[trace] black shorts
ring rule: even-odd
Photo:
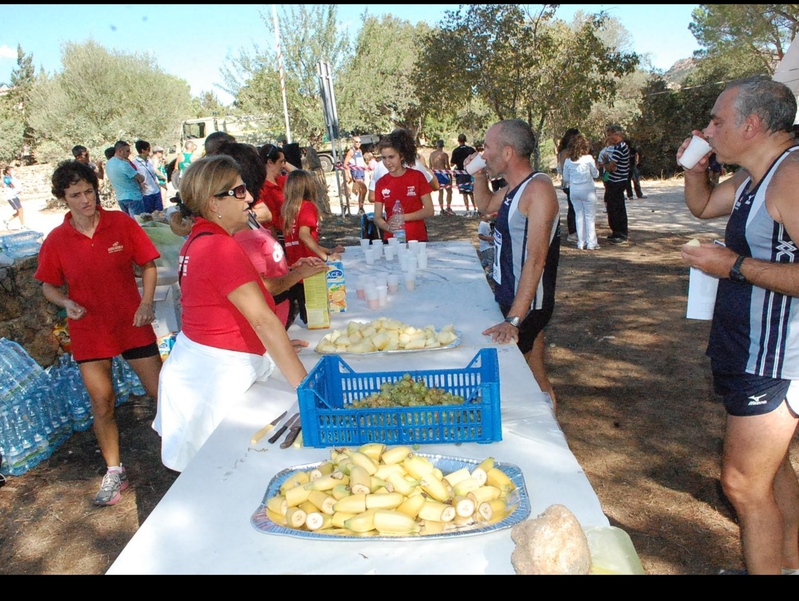
[[[722,397],[725,408],[729,415],[742,417],[762,415],[772,412],[787,400],[790,409],[796,414],[799,409],[799,404],[792,402],[789,393],[792,381],[788,380],[754,375],[746,373],[731,373],[713,370],[714,391]]]
[[[157,342],[152,343],[147,345],[126,350],[121,353],[121,356],[127,361],[151,357],[153,356],[160,355],[160,353]],[[75,362],[79,364],[97,361],[112,360],[114,357],[106,357],[104,358],[85,359]]]
[[[553,308],[545,308],[538,310],[531,310],[520,324],[519,331],[519,339],[517,345],[520,351],[525,354],[532,350],[534,342],[539,333],[543,330],[550,320],[553,313]],[[507,315],[511,307],[509,306],[499,305],[503,315]]]

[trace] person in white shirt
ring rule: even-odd
[[[150,159],[151,151],[151,146],[149,142],[142,140],[137,140],[135,146],[138,154],[133,161],[136,168],[140,175],[144,178],[142,191],[143,197],[144,211],[147,213],[152,213],[156,210],[163,211],[163,201],[155,167]]]
[[[596,250],[599,248],[595,226],[596,216],[596,196],[594,179],[600,177],[594,158],[590,153],[590,147],[588,142],[582,134],[576,134],[568,145],[568,155],[563,164],[563,185],[569,187],[571,201],[574,207],[578,249]]]

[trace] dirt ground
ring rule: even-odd
[[[725,412],[714,397],[705,349],[710,323],[684,319],[689,270],[680,261],[679,246],[694,236],[707,241],[722,234],[724,222],[701,223],[690,217],[683,205],[680,180],[643,182],[648,199],[629,201],[630,243],[624,247],[603,243],[608,230],[600,192],[597,221],[601,248],[598,252],[579,251],[565,240],[565,196],[561,195],[563,232],[555,314],[547,331],[548,362],[558,401],[558,418],[570,446],[594,488],[611,523],[629,532],[647,574],[712,574],[723,568],[743,568],[735,514],[722,493],[718,481]],[[118,407],[121,447],[132,485],[116,507],[98,509],[91,505],[104,466],[92,432],[76,433],[50,459],[21,477],[10,477],[0,492],[0,574],[103,574],[178,476],[162,466],[159,459],[159,439],[150,426],[155,411],[153,398],[133,397]],[[436,216],[428,221],[431,240],[467,239],[476,244],[477,218],[461,216]],[[323,224],[323,237],[330,241],[358,235],[357,219],[333,217]],[[791,451],[795,466],[799,460],[799,446],[796,437]]]

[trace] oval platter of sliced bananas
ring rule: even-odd
[[[332,449],[329,460],[282,470],[270,481],[262,502],[250,519],[258,532],[312,539],[365,539],[385,540],[443,538],[482,534],[511,527],[529,517],[531,508],[522,472],[516,465],[497,461],[490,457],[482,461],[464,458],[417,453],[407,446],[388,447],[379,443],[370,443],[360,447]]]

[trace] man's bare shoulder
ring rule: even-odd
[[[533,213],[549,216],[559,212],[560,207],[557,198],[557,194],[553,183],[550,177],[545,174],[539,174],[532,177],[529,183],[526,187],[520,200],[520,207],[526,215],[530,215],[527,209]]]
[[[774,174],[767,190],[766,203],[771,206],[776,207],[782,220],[786,218],[789,212],[792,216],[799,215],[799,203],[796,203],[796,185],[799,180],[799,150],[795,150],[788,155],[779,166]]]

